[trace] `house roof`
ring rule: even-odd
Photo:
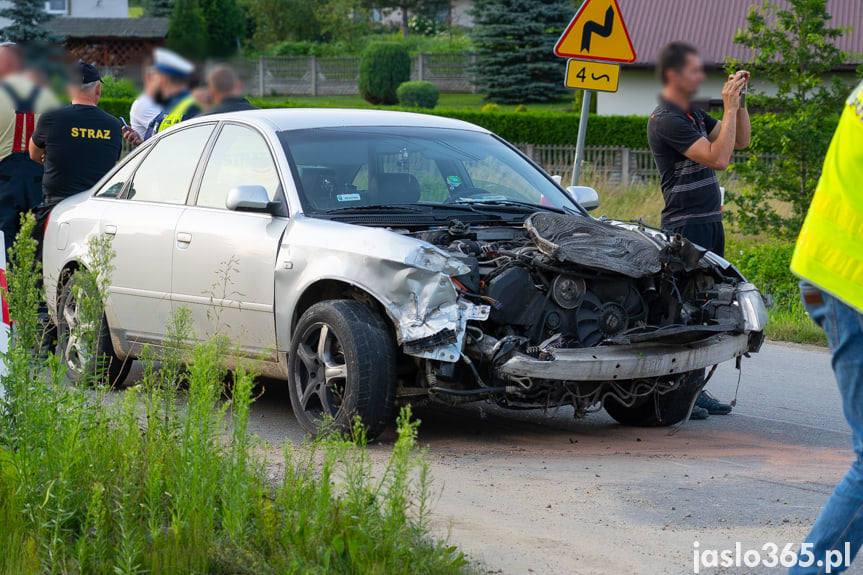
[[[96,18],[74,17],[58,17],[49,21],[45,26],[68,38],[166,38],[168,33],[168,18]]]
[[[619,4],[637,55],[635,66],[652,67],[661,48],[669,42],[677,40],[690,43],[697,47],[706,66],[711,67],[723,66],[727,57],[747,61],[752,52],[733,42],[736,32],[747,27],[746,18],[752,7],[760,7],[765,3],[761,0],[619,0]],[[863,50],[863,2],[844,0],[828,0],[827,8],[832,17],[830,27],[850,26],[857,28],[836,41],[836,46],[852,55]],[[788,4],[780,0],[773,2],[783,8]]]

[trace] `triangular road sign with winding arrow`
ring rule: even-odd
[[[619,7],[616,0],[586,0],[555,46],[555,52],[558,56],[586,60],[631,63],[637,58]]]

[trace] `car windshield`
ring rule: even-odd
[[[497,209],[528,210],[544,207],[571,211],[577,208],[562,189],[513,149],[490,134],[463,130],[411,127],[345,127],[286,131],[278,134],[297,177],[300,197],[307,212],[328,213],[357,210],[400,209],[471,206],[479,209],[489,205]]]

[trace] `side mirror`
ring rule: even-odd
[[[229,210],[240,211],[268,213],[272,213],[278,204],[269,200],[267,190],[263,186],[255,185],[247,185],[234,187],[229,191],[226,202],[226,206]]]
[[[595,189],[585,186],[571,186],[566,189],[571,198],[579,204],[586,210],[591,211],[599,207],[599,196]]]

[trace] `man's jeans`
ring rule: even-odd
[[[814,564],[808,567],[793,566],[789,571],[789,575],[825,573],[827,568],[823,563],[829,550],[843,553],[848,542],[852,557],[842,557],[843,566],[851,562],[863,543],[863,314],[850,307],[806,282],[802,282],[800,286],[804,304],[812,320],[825,331],[832,354],[832,365],[838,385],[843,404],[843,411],[852,431],[852,443],[856,458],[849,470],[830,496],[806,539]],[[836,573],[845,570],[844,566],[831,568],[831,572]],[[801,555],[800,562],[808,562],[807,558]]]

